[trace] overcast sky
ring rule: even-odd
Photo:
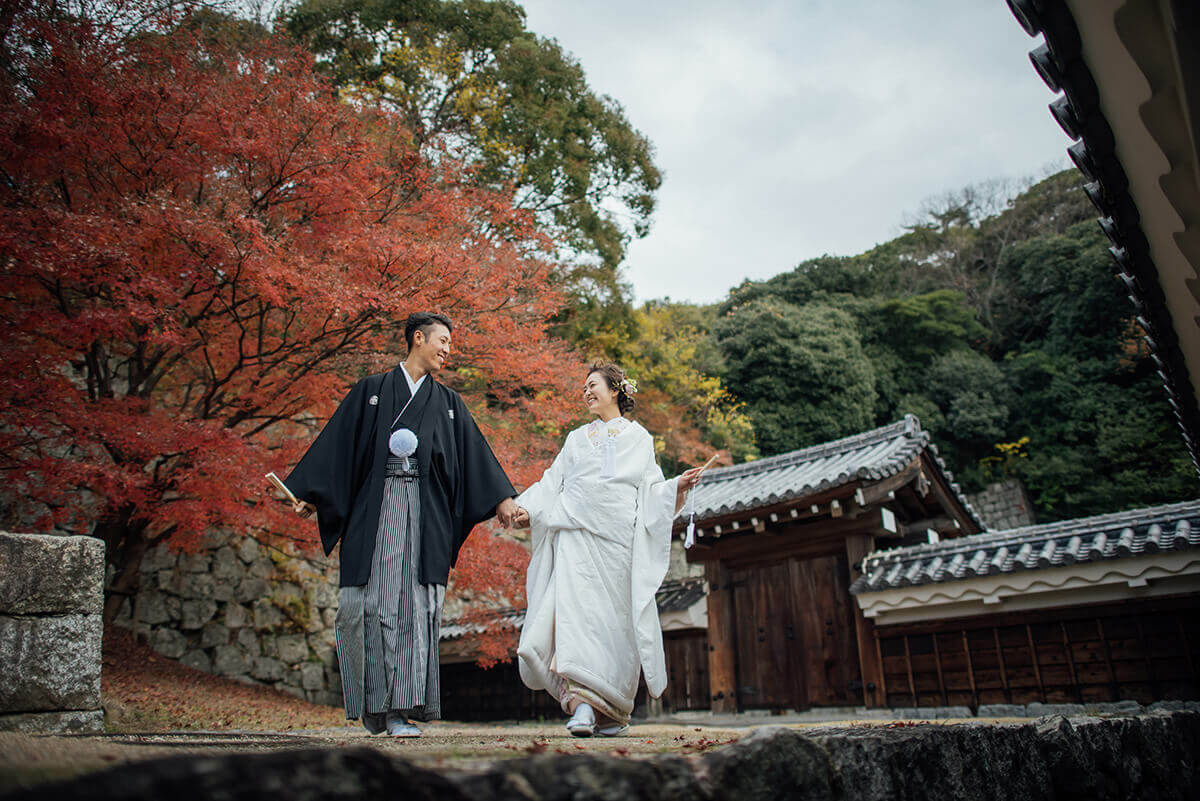
[[[1040,176],[1069,164],[1064,151],[1069,142],[1045,109],[1053,96],[1031,68],[1026,53],[1041,41],[1028,38],[1001,0],[785,0],[755,1],[608,0],[602,3],[561,0],[518,0],[527,11],[527,29],[556,40],[580,62],[594,91],[611,96],[624,106],[628,118],[656,147],[656,162],[665,175],[650,235],[631,244],[624,271],[639,301],[662,297],[705,303],[718,300],[744,278],[767,278],[821,254],[853,255],[894,237],[927,199],[980,181]]]

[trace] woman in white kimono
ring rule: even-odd
[[[634,387],[617,365],[596,363],[589,369],[583,392],[588,409],[597,419],[569,433],[563,447],[543,477],[518,497],[517,526],[531,528],[532,556],[527,575],[527,611],[518,650],[520,676],[528,688],[548,690],[571,716],[566,728],[575,736],[620,735],[627,729],[642,672],[651,695],[658,698],[666,686],[666,670],[655,596],[668,567],[672,521],[702,471],[695,468],[667,481],[656,462],[652,437],[641,425],[623,416],[632,410]]]

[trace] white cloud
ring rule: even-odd
[[[992,0],[930,0],[917,4],[862,0],[735,3],[613,0],[603,6],[558,0],[525,1],[529,29],[554,39],[579,59],[593,88],[620,101],[632,123],[650,137],[666,176],[650,236],[631,245],[625,273],[640,300],[663,296],[703,302],[717,300],[745,277],[766,278],[822,253],[855,254],[897,234],[902,219],[928,197],[995,177],[1016,177],[1041,172],[1049,161],[1065,163],[1066,140],[1044,109],[1053,96],[1036,77],[1025,55],[1037,42],[1026,37],[1003,3]]]

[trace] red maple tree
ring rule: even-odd
[[[5,476],[5,523],[66,528],[104,538],[112,571],[105,611],[109,621],[136,586],[140,557],[159,541],[191,549],[213,528],[291,536],[315,545],[315,527],[265,495],[262,475],[294,463],[355,379],[393,366],[404,351],[400,322],[411,310],[439,310],[456,319],[454,364],[440,378],[463,391],[495,449],[519,486],[535,479],[572,410],[564,403],[577,379],[562,345],[546,337],[546,321],[564,302],[554,286],[545,240],[507,196],[475,186],[449,153],[432,162],[416,154],[405,131],[383,111],[344,104],[314,73],[309,56],[277,41],[225,43],[178,18],[145,19],[132,35],[92,19],[65,18],[44,7],[18,5],[0,33],[6,67],[0,71],[0,318],[6,365],[0,392],[0,475]],[[495,547],[495,560],[477,558],[492,543],[475,536],[465,582],[520,603],[523,551],[510,541]]]

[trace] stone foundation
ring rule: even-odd
[[[104,542],[85,536],[51,536],[0,532],[0,677],[0,730],[48,733],[103,731],[100,685],[104,559]]]
[[[1030,801],[1135,799],[1182,801],[1200,796],[1200,713],[1165,712],[1133,717],[1103,719],[1054,716],[1023,724],[899,725],[797,730],[769,727],[755,730],[735,744],[696,755],[669,754],[646,759],[555,753],[482,765],[468,770],[430,770],[370,748],[329,748],[280,751],[274,753],[180,757],[136,763],[70,782],[13,793],[8,799],[72,798],[76,801],[96,799],[255,799],[284,795],[293,801],[389,797],[446,801],[498,801],[502,799],[596,801],[788,801],[801,799],[883,801]],[[569,750],[570,739],[553,743]]]

